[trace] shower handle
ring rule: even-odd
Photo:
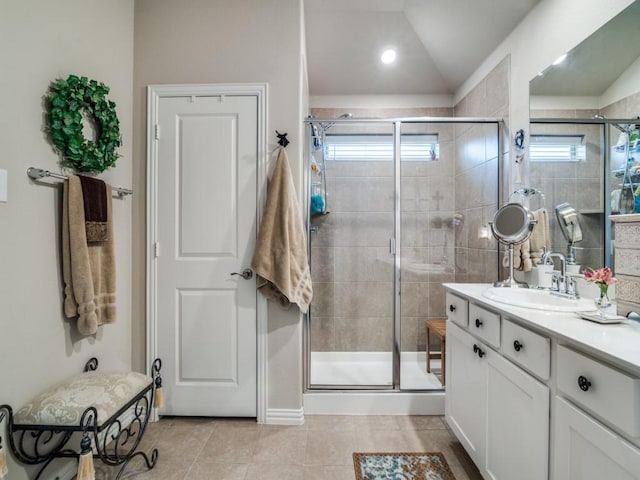
[[[235,275],[241,276],[243,279],[248,280],[252,278],[253,276],[253,272],[251,269],[247,268],[243,270],[242,273],[234,272],[231,273],[232,276]]]

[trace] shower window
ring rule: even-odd
[[[392,161],[394,151],[393,136],[379,135],[327,134],[325,141],[325,153],[327,160],[338,161]],[[439,159],[438,134],[415,134],[413,135],[405,135],[402,142],[400,155],[402,161],[434,161]]]
[[[531,162],[577,162],[586,160],[586,154],[585,135],[532,135],[529,149]]]

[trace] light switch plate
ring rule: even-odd
[[[7,170],[1,169],[0,170],[0,202],[8,202],[8,187],[7,185],[8,181],[7,176],[8,178],[8,174]]]

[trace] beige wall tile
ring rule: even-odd
[[[336,347],[337,351],[353,352],[366,351],[373,352],[390,351],[392,347],[392,315],[382,317],[378,316],[354,317],[336,317]]]
[[[329,317],[318,316],[313,314],[313,308],[310,323],[310,337],[311,343],[310,347],[312,352],[336,351],[335,338],[335,323],[333,316]]]

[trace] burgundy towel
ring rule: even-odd
[[[87,243],[104,242],[108,239],[107,206],[107,189],[104,181],[82,175],[79,175],[82,190],[86,233]]]

